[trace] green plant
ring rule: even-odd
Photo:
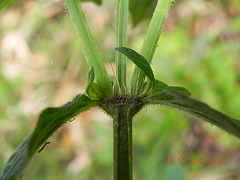
[[[117,66],[117,78],[115,82],[111,82],[102,63],[95,44],[89,29],[80,5],[76,0],[66,0],[73,21],[78,35],[82,43],[88,62],[92,68],[90,69],[88,77],[88,84],[86,88],[86,92],[77,96],[70,102],[58,108],[47,108],[40,114],[38,123],[33,133],[23,141],[9,160],[2,172],[1,179],[17,178],[34,154],[47,139],[60,127],[66,122],[78,114],[93,107],[100,107],[113,118],[114,144],[114,179],[132,179],[132,120],[136,113],[140,111],[145,106],[149,104],[157,104],[164,105],[182,110],[207,121],[240,138],[239,121],[215,110],[203,103],[195,100],[189,97],[190,95],[189,91],[184,88],[180,87],[169,86],[160,81],[156,80],[149,64],[151,61],[165,21],[169,10],[172,4],[172,0],[160,0],[157,5],[141,50],[139,54],[132,50],[127,48],[127,34],[128,0],[119,0],[116,56]],[[131,81],[130,87],[127,86],[126,79],[126,56],[136,64]]]

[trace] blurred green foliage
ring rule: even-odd
[[[38,115],[44,107],[62,105],[84,89],[87,83],[87,74],[89,67],[84,59],[80,43],[75,33],[66,8],[62,1],[36,0],[38,1],[20,1],[13,3],[0,13],[0,130],[0,167],[2,168],[6,161],[17,146],[34,128]],[[217,109],[239,119],[240,81],[240,0],[209,0],[201,1],[183,0],[177,2],[173,7],[166,23],[164,32],[161,37],[152,65],[156,78],[170,85],[177,85],[186,87],[192,92],[192,96],[207,103]],[[240,165],[240,143],[238,139],[210,125],[179,112],[171,110],[165,107],[152,106],[142,110],[134,120],[133,134],[134,152],[134,179],[142,180],[198,179],[218,179],[234,180],[240,177],[239,171]],[[23,179],[43,180],[90,179],[98,180],[112,179],[113,164],[112,145],[112,121],[100,111],[90,111],[85,113],[63,127],[48,141],[52,142],[41,153],[36,155],[26,170]],[[114,65],[114,56],[116,25],[116,1],[105,0],[99,7],[92,3],[84,3],[84,9],[109,74],[114,78],[111,66]],[[129,25],[129,47],[138,51],[144,38],[149,21],[147,20],[133,29]],[[176,163],[178,158],[203,158],[203,165],[167,165],[167,158],[173,158]],[[207,158],[225,158],[225,165],[210,165],[206,163]],[[129,61],[129,72],[134,67]]]

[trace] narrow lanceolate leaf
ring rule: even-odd
[[[110,96],[112,92],[112,85],[105,68],[101,59],[95,43],[93,38],[91,32],[80,4],[79,0],[65,0],[66,3],[69,11],[71,15],[72,20],[75,27],[76,32],[81,42],[82,42],[83,50],[85,54],[87,60],[90,65],[90,66],[94,67],[95,72],[96,76],[96,81],[102,93],[106,96]]]
[[[187,96],[191,96],[190,90],[189,92],[187,89],[183,87],[173,86],[169,86],[166,84],[162,82],[161,81],[155,80],[154,88],[152,94],[158,93],[163,91],[164,90],[170,90],[178,92],[183,94]]]
[[[119,47],[114,50],[118,51],[128,57],[138,68],[142,70],[147,77],[154,82],[155,80],[153,72],[150,65],[149,64],[145,58],[133,50],[125,47]]]
[[[91,1],[99,5],[102,3],[102,0],[80,0],[83,2],[87,1]]]
[[[15,151],[11,156],[2,170],[0,177],[0,180],[18,179],[21,175],[22,170],[24,169],[29,161],[29,157],[27,155],[27,146],[29,139],[30,136],[28,136],[17,148]]]
[[[181,93],[172,91],[173,90],[165,90],[151,96],[151,97],[145,99],[145,103],[150,104],[157,104],[164,105],[184,111],[191,114],[212,124],[236,136],[240,138],[240,120],[236,119],[233,118],[229,116],[210,107],[206,104],[197,100],[190,98],[186,96]]]
[[[22,171],[26,166],[34,154],[47,139],[58,129],[65,123],[70,119],[82,112],[91,108],[98,105],[98,102],[90,99],[86,96],[81,94],[77,96],[71,101],[61,107],[53,108],[48,108],[43,111],[40,115],[35,129],[33,133],[23,141],[9,159],[2,171],[1,174],[0,180],[4,180],[15,179],[20,176]]]
[[[161,34],[164,28],[164,25],[169,13],[171,7],[175,1],[176,0],[158,0],[157,5],[155,9],[148,29],[147,34],[144,40],[140,53],[143,56],[147,59],[150,64],[152,60]]]
[[[89,109],[90,108],[95,106],[99,103],[97,101],[93,101],[86,96],[81,94],[77,96],[72,101],[68,103],[63,106],[56,108],[48,108],[43,111],[40,115],[35,129],[29,141],[28,148],[28,153],[29,157],[32,157],[33,155],[44,142],[58,129],[65,123],[70,119],[82,112]]]
[[[118,4],[117,23],[117,47],[125,46],[126,48],[127,44],[127,32],[128,20],[129,0],[118,0]],[[123,54],[116,52],[117,68],[117,73],[118,83],[121,93],[123,93],[123,95],[126,91],[126,58]]]
[[[164,24],[169,12],[170,8],[174,2],[174,0],[157,0],[157,5],[154,11],[149,27],[147,31],[147,34],[144,40],[140,53],[149,63],[151,63],[162,31],[163,31]],[[139,94],[142,88],[145,78],[144,74],[136,67],[132,75],[131,80],[131,94],[134,95]]]
[[[1,10],[6,6],[12,2],[12,0],[0,0],[0,10]]]

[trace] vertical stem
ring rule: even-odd
[[[164,26],[165,21],[168,15],[169,10],[174,0],[158,0],[158,2],[149,26],[146,37],[144,41],[141,49],[140,54],[145,57],[146,60],[150,63],[151,63],[160,36]],[[145,77],[143,73],[141,72],[139,68],[135,67],[132,77],[131,82],[131,94],[134,95],[139,95],[140,91],[142,90],[142,86],[144,82]]]
[[[121,107],[119,107],[113,117],[114,123],[113,131],[114,137],[114,180],[132,180],[132,115],[131,117],[130,112],[127,108]]]
[[[117,25],[117,47],[122,47],[122,46],[126,47],[127,45],[127,32],[128,16],[128,12],[129,0],[118,0],[118,6]],[[119,86],[121,93],[125,93],[126,89],[126,57],[122,54],[118,52],[116,52],[117,66],[117,75]]]

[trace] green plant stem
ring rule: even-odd
[[[99,106],[108,114],[113,118],[113,133],[114,167],[114,180],[132,180],[132,123],[132,119],[136,113],[140,111],[144,105],[141,99],[135,96],[132,97],[127,95],[116,95],[112,97],[101,99]]]
[[[129,0],[118,0],[118,6],[117,25],[117,47],[122,47],[122,46],[126,47],[127,45],[127,30],[128,18],[128,14]],[[126,91],[126,56],[123,55],[118,52],[116,52],[117,68],[117,75],[119,87],[122,94],[124,94]]]
[[[140,53],[150,64],[151,62],[155,52],[159,38],[163,29],[165,21],[168,15],[169,10],[171,6],[174,1],[172,0],[158,0],[157,6],[156,7],[148,29],[147,34],[142,46]],[[139,95],[141,92],[145,77],[145,76],[141,70],[137,67],[135,67],[131,80],[131,94],[134,95]]]
[[[84,53],[85,53],[87,61],[94,69],[96,76],[96,81],[102,93],[106,96],[110,96],[112,92],[112,85],[105,68],[100,58],[100,56],[87,23],[86,19],[82,10],[81,5],[78,0],[65,0],[66,3],[68,7],[76,32],[82,43]]]
[[[113,118],[113,128],[114,140],[113,138],[114,144],[114,180],[132,180],[132,118],[130,114],[130,110],[126,109],[128,108],[119,107],[115,112]]]

